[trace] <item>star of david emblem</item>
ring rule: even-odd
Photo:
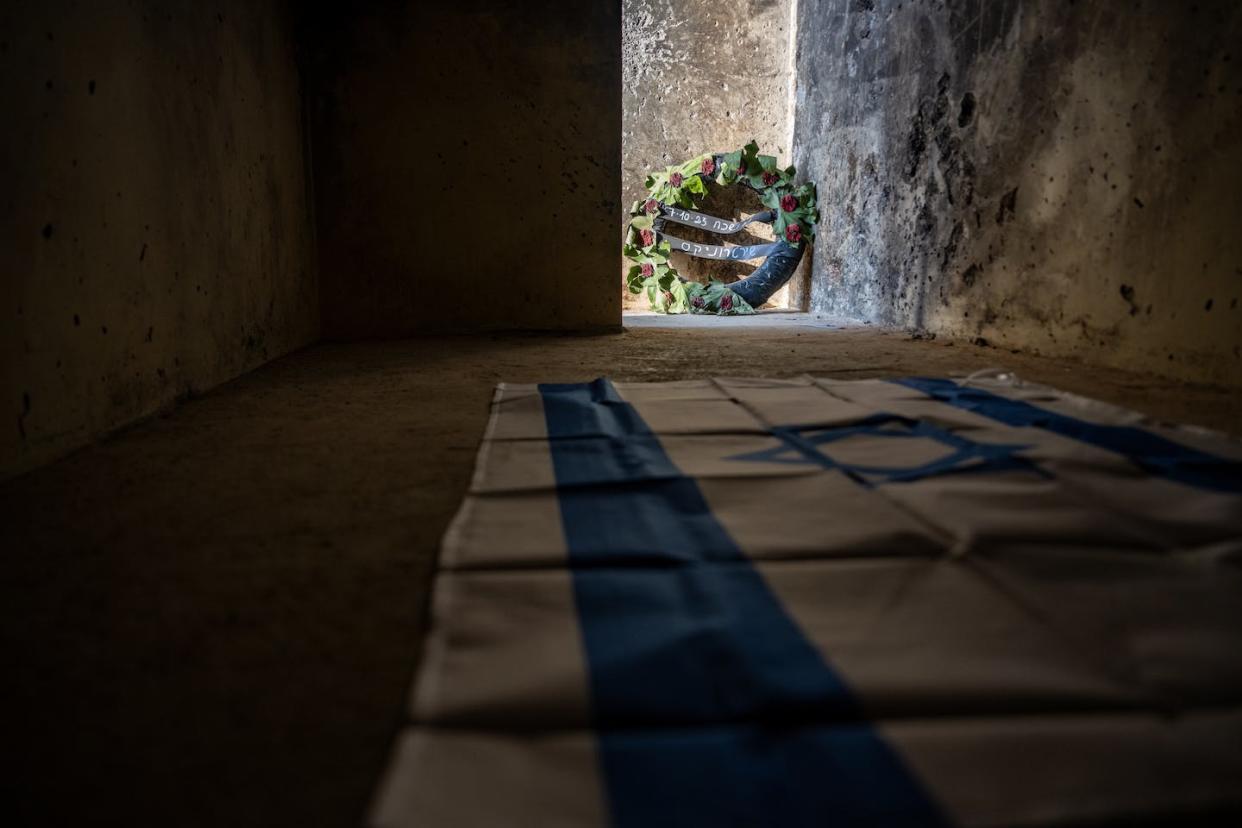
[[[922,420],[881,413],[846,426],[834,427],[811,426],[797,427],[773,427],[770,433],[782,443],[774,448],[732,456],[727,460],[814,465],[841,471],[862,485],[870,487],[880,483],[907,482],[932,476],[957,473],[1022,469],[1048,477],[1048,473],[1017,453],[1030,445],[980,443]],[[941,445],[945,450],[936,458],[903,466],[873,465],[848,462],[825,447],[855,437],[901,440],[922,440]]]

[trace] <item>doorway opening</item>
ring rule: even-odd
[[[645,197],[647,175],[701,154],[729,152],[752,141],[786,165],[792,162],[795,0],[779,0],[761,5],[743,2],[707,3],[671,3],[666,0],[624,0],[622,7],[623,92],[622,97],[622,193],[621,240],[626,236],[632,203]],[[702,284],[715,280],[728,285],[748,277],[763,263],[763,258],[739,259],[698,258],[673,249],[669,264],[684,278]],[[708,180],[706,193],[695,209],[707,215],[732,221],[745,220],[767,209],[756,192],[743,186],[722,186]],[[807,311],[811,253],[808,249],[789,282],[757,308],[761,317]],[[690,226],[677,225],[676,237],[699,245],[760,246],[774,242],[773,226],[756,221],[737,233],[723,236]],[[633,292],[627,278],[634,263],[619,255],[623,325],[654,315],[660,318],[642,323],[684,325],[688,316],[653,314],[647,295]],[[719,325],[737,324],[739,317],[719,317]],[[727,32],[721,20],[733,20]]]

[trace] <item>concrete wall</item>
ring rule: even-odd
[[[311,340],[318,331],[318,307],[305,180],[299,85],[290,27],[280,3],[164,1],[97,3],[46,0],[40,3],[10,4],[0,13],[0,181],[0,272],[6,321],[0,328],[0,399],[6,413],[0,435],[0,476],[30,468],[190,393],[202,391]]]
[[[615,275],[621,118],[619,4],[549,0],[524,4],[484,0],[434,4],[409,2],[323,3],[306,20],[315,93],[313,146],[325,336],[332,338],[391,337],[427,332],[491,329],[586,329],[618,326],[620,320]]]
[[[733,151],[755,138],[763,151],[789,163],[790,141],[793,0],[623,0],[623,115],[622,210],[645,194],[644,181],[647,173],[710,151]],[[731,281],[749,274],[760,263],[716,262],[674,254],[674,264],[683,274],[701,280],[708,277]],[[738,187],[710,193],[703,210],[715,215],[747,215],[765,208]],[[728,238],[744,245],[772,239],[759,225],[753,233]],[[623,291],[628,306],[645,306],[646,302]],[[678,233],[683,238],[698,240],[691,227]],[[776,304],[787,304],[787,292],[776,297]],[[628,216],[622,215],[622,237]]]
[[[1242,49],[1242,6],[1226,0],[1199,3],[1035,0],[800,0],[794,161],[817,180],[824,220],[814,253],[812,306],[816,309],[1050,354],[1069,355],[1195,380],[1242,382],[1242,232]]]

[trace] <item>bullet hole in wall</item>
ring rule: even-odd
[[[972,93],[968,92],[961,99],[958,121],[958,125],[963,128],[969,125],[973,120],[976,107],[976,99]]]

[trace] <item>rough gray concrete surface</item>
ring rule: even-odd
[[[407,706],[407,692],[421,645],[431,571],[440,538],[467,487],[495,382],[585,381],[603,374],[623,381],[661,381],[725,375],[864,377],[966,373],[994,367],[1161,417],[1239,430],[1242,397],[1225,388],[1171,383],[1159,378],[975,346],[924,341],[886,330],[719,327],[644,331],[602,336],[477,336],[312,347],[274,362],[174,411],[0,486],[0,548],[12,551],[0,573],[0,707],[6,714],[1,765],[5,826],[151,826],[257,828],[359,825]]]
[[[6,6],[0,13],[0,178],[0,272],[6,321],[0,325],[0,476],[33,467],[171,402],[206,389],[312,340],[318,333],[318,302],[304,166],[300,92],[290,24],[280,2],[188,2],[81,3],[52,0]]]
[[[799,0],[794,161],[818,183],[823,215],[813,266],[812,309],[1050,354],[1073,355],[1112,365],[1140,367],[1178,378],[1242,383],[1242,141],[1242,5],[1224,0],[1190,3],[1108,0],[1074,3],[1046,0]]]
[[[793,0],[623,0],[623,117],[622,210],[644,195],[646,174],[706,152],[730,152],[756,139],[763,153],[776,155],[786,166],[789,162],[790,95]],[[709,277],[730,281],[750,274],[760,262],[712,262],[675,253],[674,264],[682,274],[701,281]],[[730,189],[706,201],[704,211],[719,216],[748,215],[763,209],[756,199]],[[772,239],[761,225],[752,233],[728,238],[741,244]],[[634,297],[622,288],[627,307],[646,307],[643,297]],[[786,305],[791,300],[783,291],[773,304]],[[688,229],[681,237],[695,240],[694,230]]]
[[[619,5],[551,0],[530,4],[482,0],[438,4],[405,2],[323,3],[305,19],[313,89],[313,144],[324,332],[329,339],[348,339],[487,329],[583,329],[619,326],[620,304],[614,285],[621,130]]]

